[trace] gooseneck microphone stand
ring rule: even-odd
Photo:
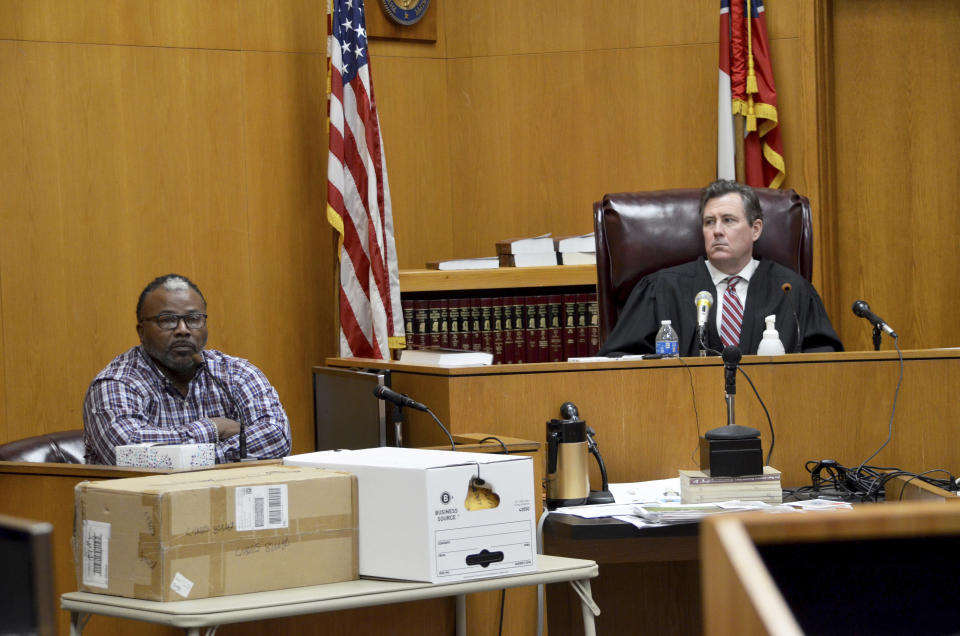
[[[241,411],[238,407],[236,402],[224,383],[210,371],[206,364],[206,361],[202,353],[197,353],[191,356],[197,367],[203,370],[215,383],[227,397],[233,409],[237,416],[239,425],[238,442],[238,462],[248,462],[257,461],[257,457],[248,457],[247,450],[246,428]]]
[[[742,356],[741,351],[736,347],[726,347],[722,354],[725,367],[725,399],[727,410],[727,426],[735,426],[735,410],[736,376],[737,366]]]

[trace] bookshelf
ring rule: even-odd
[[[596,265],[559,265],[554,267],[503,268],[488,270],[465,270],[445,271],[421,269],[399,271],[401,294],[438,291],[457,291],[487,289],[499,289],[596,285]]]
[[[559,265],[547,267],[507,267],[490,270],[401,270],[399,276],[408,348],[443,347],[490,352],[496,365],[533,362],[559,362],[575,356],[591,355],[597,350],[599,337],[596,295],[596,265]]]

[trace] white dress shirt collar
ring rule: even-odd
[[[705,260],[705,263],[714,285],[718,287],[723,282],[731,275],[722,272],[714,266],[709,260]],[[736,274],[748,283],[759,265],[758,259],[752,259],[747,265]]]

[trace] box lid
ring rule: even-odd
[[[500,463],[514,461],[533,461],[528,455],[508,455],[390,447],[377,447],[373,448],[354,450],[324,451],[295,455],[284,458],[284,465],[295,466],[320,465],[346,465],[383,467],[399,469],[412,469],[419,470],[468,465]]]
[[[343,476],[344,472],[312,467],[271,464],[263,466],[255,466],[163,474],[121,479],[81,482],[76,488],[114,492],[134,492],[148,494],[154,494],[210,488],[212,486],[225,487],[255,483],[264,484],[327,478]]]

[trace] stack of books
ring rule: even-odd
[[[712,503],[737,500],[746,501],[760,501],[770,504],[782,504],[781,472],[769,466],[765,466],[763,474],[754,475],[713,477],[703,471],[679,470],[681,497],[681,503],[686,504]]]
[[[596,249],[594,232],[582,235],[563,237],[554,240],[554,248],[557,253],[559,265],[567,265],[596,264]]]
[[[497,253],[499,257],[499,263],[501,267],[523,267],[554,266],[558,264],[556,252],[554,248],[554,242],[549,233],[538,237],[518,239],[506,239],[496,243]]]
[[[561,362],[573,357],[593,356],[599,348],[599,319],[596,292],[569,293],[566,288],[538,288],[547,293],[535,295],[516,295],[496,297],[460,297],[438,298],[433,292],[423,299],[406,295],[401,299],[408,349],[437,347],[493,353],[493,364]]]

